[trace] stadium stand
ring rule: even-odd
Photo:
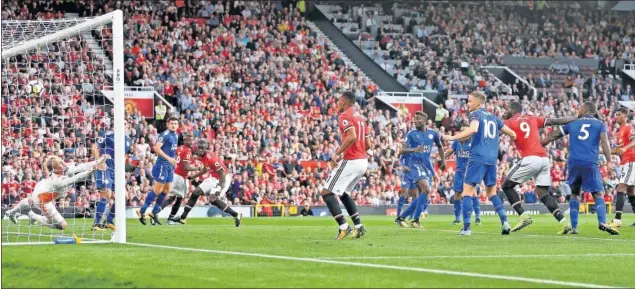
[[[376,109],[372,97],[380,90],[370,79],[348,66],[324,36],[312,31],[299,10],[274,2],[197,2],[187,7],[164,1],[152,4],[146,1],[44,2],[26,0],[3,3],[2,19],[32,19],[65,16],[60,11],[81,17],[99,15],[119,8],[125,12],[126,58],[126,85],[153,86],[175,109],[171,112],[182,120],[181,132],[192,132],[196,137],[209,139],[215,151],[224,157],[235,178],[229,191],[232,204],[283,203],[322,205],[317,188],[326,177],[330,160],[339,140],[334,113],[334,92],[353,89],[369,122],[375,146],[368,171],[353,196],[360,205],[393,204],[399,187],[396,153],[410,125],[407,118]],[[505,106],[504,99],[519,98],[528,110],[540,115],[567,116],[580,104],[581,97],[566,85],[587,86],[601,110],[600,115],[614,134],[617,129],[613,115],[620,97],[633,100],[633,88],[623,88],[609,76],[613,59],[619,56],[633,63],[633,47],[629,39],[635,18],[597,17],[596,12],[570,9],[547,13],[542,26],[527,25],[529,16],[521,8],[502,1],[478,7],[469,4],[421,4],[416,7],[366,7],[361,12],[351,7],[327,6],[336,25],[380,65],[410,90],[436,90],[451,95],[463,95],[472,90],[483,90],[490,96],[486,110],[500,115]],[[2,88],[2,203],[9,206],[29,192],[29,186],[42,175],[41,160],[47,152],[62,151],[69,161],[86,157],[91,144],[106,125],[99,121],[109,114],[93,102],[104,101],[96,95],[90,99],[72,98],[89,89],[96,91],[110,83],[103,72],[108,64],[97,63],[83,76],[67,76],[66,82],[85,83],[55,97],[28,98],[8,89],[9,80],[3,77]],[[541,97],[534,99],[522,85],[508,86],[480,66],[492,64],[503,65],[504,55],[583,57],[603,59],[609,69],[583,70],[569,76],[555,69],[510,67],[540,91]],[[136,207],[143,202],[152,182],[150,172],[154,158],[151,150],[162,124],[131,113],[126,119],[135,130],[127,175],[127,205]],[[552,192],[562,203],[570,189],[563,181],[567,150],[562,141],[550,146],[550,154],[555,162],[552,173],[556,180]],[[463,99],[449,97],[443,104],[450,113],[441,123],[440,131],[455,131],[468,122]],[[93,184],[72,189],[59,206],[89,207],[99,198]],[[441,173],[431,195],[431,203],[447,203],[451,198],[452,168]],[[504,173],[519,156],[508,140],[502,139],[498,174]],[[19,119],[17,112],[26,105],[39,106],[31,120]],[[619,171],[602,173],[608,188],[615,184]],[[573,30],[577,39],[597,39],[581,45],[569,38]],[[530,183],[520,188],[520,194],[529,193],[533,187]],[[586,24],[571,25],[571,19],[584,19]],[[38,132],[37,137],[26,138],[26,130]],[[102,49],[110,51],[105,41],[100,41]],[[64,121],[64,131],[54,128]],[[199,198],[199,206],[207,203],[206,198]],[[469,20],[457,22],[451,15]],[[104,35],[95,33],[95,40]],[[72,102],[62,100],[71,96]]]

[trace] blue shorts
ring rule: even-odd
[[[172,165],[168,164],[155,164],[152,169],[152,176],[155,182],[161,183],[163,184],[170,183],[173,181],[174,175],[174,168]]]
[[[452,188],[452,190],[456,193],[462,193],[463,189],[463,186],[465,178],[465,171],[461,170],[462,171],[456,171],[454,177]]]
[[[429,183],[429,171],[421,165],[416,164],[414,165],[408,166],[408,172],[404,172],[401,178],[401,188],[405,188],[409,190],[414,189],[418,189],[418,182],[421,180],[427,180]]]
[[[567,175],[567,183],[572,189],[577,181],[579,186],[580,184],[583,191],[592,193],[599,192],[603,192],[604,188],[603,184],[602,177],[599,166],[591,167],[574,167],[569,165]]]
[[[496,185],[497,175],[497,168],[495,164],[489,165],[476,162],[470,160],[467,165],[464,181],[464,183],[475,186],[483,181],[486,187],[493,187]]]
[[[114,191],[114,173],[111,169],[107,169],[105,170],[96,170],[94,173],[96,186],[97,190],[107,190]]]

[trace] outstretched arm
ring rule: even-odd
[[[564,125],[574,121],[578,118],[546,118],[545,121],[544,126],[545,126]]]
[[[517,137],[515,132],[507,126],[506,125],[504,125],[501,131],[505,134],[509,136],[512,140],[515,140],[516,138]]]
[[[541,144],[543,147],[554,141],[559,139],[563,137],[564,135],[561,130],[557,130],[545,138],[541,140]]]
[[[611,162],[611,152],[610,145],[606,131],[600,134],[600,143],[604,154],[606,158],[607,162]]]
[[[470,122],[470,126],[469,126],[464,130],[453,136],[445,136],[445,139],[450,140],[458,140],[472,137],[476,132],[478,132],[479,125],[479,121],[477,120],[473,120]]]

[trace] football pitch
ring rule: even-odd
[[[549,215],[533,216],[534,224],[521,232],[506,236],[500,236],[500,224],[497,216],[484,216],[482,225],[473,227],[473,236],[457,236],[460,227],[451,225],[452,216],[433,216],[422,222],[425,230],[398,228],[391,217],[366,216],[362,219],[369,232],[362,239],[334,241],[338,228],[330,217],[304,218],[244,218],[241,228],[235,228],[231,218],[190,219],[188,225],[172,226],[142,226],[135,219],[128,222],[128,244],[98,244],[2,246],[2,287],[72,287],[76,288],[105,287],[312,287],[538,287],[635,287],[635,227],[628,227],[635,219],[627,213],[620,236],[611,236],[598,230],[595,215],[581,215],[579,236],[557,236],[558,225]],[[510,223],[514,224],[518,216],[510,216]]]

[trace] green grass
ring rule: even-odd
[[[508,276],[623,287],[635,286],[635,227],[622,227],[622,236],[611,236],[597,230],[595,215],[581,217],[580,236],[555,236],[558,226],[550,216],[534,216],[534,224],[523,231],[509,236],[500,236],[498,217],[484,217],[484,224],[473,229],[471,237],[456,236],[459,227],[450,225],[451,216],[433,216],[423,222],[425,230],[397,228],[389,217],[369,217],[363,218],[369,234],[362,239],[337,241],[332,239],[338,230],[332,218],[252,218],[243,220],[243,226],[234,229],[232,219],[193,219],[185,226],[142,226],[132,219],[128,224],[128,242],[208,250],[204,252],[185,251],[172,248],[154,248],[120,244],[2,246],[2,287],[300,287],[559,287],[563,285],[500,279]],[[418,272],[416,268],[432,269],[495,275],[498,279],[443,274],[428,271]],[[232,255],[227,252],[251,253],[356,263],[321,263],[313,259],[275,259],[266,256]],[[400,267],[370,268],[367,263]],[[7,224],[3,221],[3,243],[6,235]],[[626,218],[625,225],[633,222],[632,218]],[[515,222],[518,217],[512,216],[510,221]]]

